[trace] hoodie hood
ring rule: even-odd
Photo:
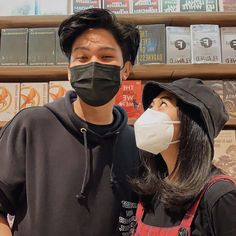
[[[113,111],[114,117],[114,121],[111,127],[106,133],[102,135],[95,132],[89,128],[85,121],[81,119],[77,116],[73,110],[72,103],[77,99],[77,94],[73,91],[67,91],[66,96],[52,103],[45,104],[45,107],[49,109],[57,118],[62,123],[64,127],[72,133],[77,138],[82,141],[83,139],[83,132],[80,130],[86,129],[88,144],[89,148],[97,145],[100,139],[109,138],[116,135],[120,132],[126,127],[128,119],[127,115],[125,111],[122,107],[118,106],[114,106]]]
[[[64,98],[62,98],[55,102],[45,105],[57,118],[67,130],[71,133],[83,144],[84,148],[84,153],[85,163],[83,179],[82,185],[79,192],[76,196],[77,200],[84,202],[87,198],[86,188],[90,178],[89,175],[90,167],[91,167],[89,155],[90,151],[88,150],[99,145],[100,141],[107,138],[112,139],[113,144],[111,156],[112,162],[110,174],[110,181],[112,185],[117,185],[116,176],[113,169],[113,162],[116,158],[116,144],[120,133],[127,125],[127,116],[125,111],[119,106],[115,106],[113,110],[114,120],[112,124],[107,131],[103,135],[96,133],[88,127],[87,123],[81,119],[74,113],[72,103],[77,99],[77,94],[73,91],[69,91]]]

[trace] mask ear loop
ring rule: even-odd
[[[169,124],[181,124],[181,121],[164,121],[164,123]],[[179,138],[178,140],[173,141],[168,144],[172,144],[179,143],[180,142]]]

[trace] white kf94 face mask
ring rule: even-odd
[[[178,140],[171,142],[173,137],[174,131],[174,124],[180,124],[180,121],[172,121],[169,116],[165,113],[153,110],[154,109],[147,109],[136,121],[134,124],[134,130],[135,134],[136,144],[138,148],[151,153],[155,154],[155,155],[167,149],[169,145],[180,141]]]

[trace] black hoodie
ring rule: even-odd
[[[121,107],[114,107],[113,112],[115,120],[107,132],[102,135],[94,132],[88,128],[87,124],[83,121],[73,112],[72,103],[76,96],[75,92],[69,92],[65,97],[54,103],[50,103],[43,107],[28,108],[20,112],[1,130],[0,137],[0,204],[1,210],[16,215],[13,228],[14,236],[101,236],[130,235],[131,229],[134,225],[137,197],[131,190],[128,183],[128,178],[137,174],[139,164],[138,151],[135,144],[133,128],[127,125],[127,115]]]

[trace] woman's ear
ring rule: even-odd
[[[129,77],[132,72],[133,67],[130,61],[127,61],[124,66],[122,70],[122,80],[125,80]]]

